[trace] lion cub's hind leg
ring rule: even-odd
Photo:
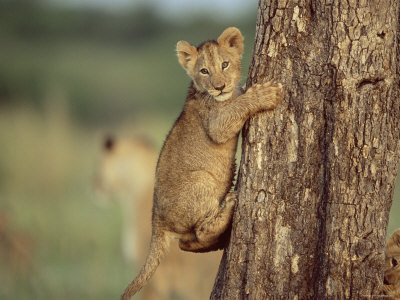
[[[236,192],[231,192],[226,195],[224,200],[223,205],[217,213],[219,214],[208,217],[195,228],[195,236],[191,239],[180,239],[179,244],[180,248],[185,251],[198,252],[202,252],[219,249],[219,247],[213,247],[220,244],[219,237],[227,230],[231,223],[233,212],[235,206],[236,200]]]

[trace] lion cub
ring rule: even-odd
[[[383,292],[391,299],[400,299],[400,229],[397,229],[391,236],[386,245],[385,254],[384,280]]]
[[[179,239],[179,247],[184,251],[203,252],[220,249],[224,246],[220,236],[229,228],[236,200],[235,192],[230,192],[235,170],[235,155],[239,131],[250,116],[258,112],[275,108],[281,97],[281,86],[270,83],[252,86],[246,93],[241,95],[239,84],[241,73],[241,58],[243,50],[243,36],[237,28],[226,28],[217,40],[203,43],[196,48],[185,41],[179,41],[176,48],[179,62],[186,71],[192,80],[183,110],[166,139],[157,163],[152,216],[152,235],[148,257],[139,274],[125,290],[122,299],[127,300],[138,291],[149,279],[155,271],[166,251],[172,239]]]

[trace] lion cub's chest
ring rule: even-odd
[[[231,184],[231,179],[233,175],[235,162],[235,156],[237,141],[237,136],[223,144],[218,144],[212,141],[207,132],[206,128],[208,113],[203,107],[196,103],[189,103],[184,110],[176,122],[169,135],[162,150],[160,162],[164,162],[162,166],[160,165],[160,171],[166,175],[171,172],[162,172],[162,169],[177,173],[183,174],[195,171],[205,171],[211,174],[220,181],[225,184]]]
[[[190,142],[190,153],[198,158],[199,167],[201,165],[213,169],[217,172],[220,168],[224,173],[229,172],[228,168],[234,161],[237,142],[237,135],[233,138],[225,143],[217,143],[213,141],[209,135],[208,128],[212,107],[200,101],[194,101],[185,107],[185,116],[183,122],[185,130],[184,134]]]

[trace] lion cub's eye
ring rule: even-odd
[[[209,71],[205,68],[203,68],[199,71],[203,74],[209,74]]]
[[[222,63],[222,68],[223,70],[227,68],[229,66],[229,62],[226,61]]]

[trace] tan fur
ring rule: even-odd
[[[152,227],[152,235],[149,253],[145,263],[139,274],[125,290],[122,299],[127,300],[144,286],[155,271],[169,246],[172,239],[179,239],[179,247],[184,251],[203,252],[224,248],[226,241],[220,237],[229,229],[236,200],[235,192],[230,192],[235,170],[235,157],[238,135],[245,121],[252,115],[261,111],[275,108],[281,97],[281,88],[271,83],[253,86],[245,94],[240,95],[239,81],[241,74],[241,57],[243,49],[243,37],[238,29],[232,27],[225,30],[217,40],[204,43],[196,48],[183,41],[178,42],[177,47],[178,60],[192,79],[192,83],[182,112],[170,132],[165,142],[157,165],[153,204]]]
[[[122,210],[123,223],[122,234],[122,247],[125,260],[134,265],[142,263],[146,256],[151,235],[151,210],[154,182],[154,175],[158,154],[153,146],[141,138],[114,138],[108,137],[104,140],[100,158],[96,167],[94,186],[97,195],[96,200],[103,200],[99,203],[109,204],[111,200],[117,200]],[[151,281],[138,296],[142,299],[150,300],[169,299],[202,300],[208,298],[211,290],[221,256],[220,252],[201,255],[180,251],[176,244],[168,254]]]
[[[392,299],[400,299],[400,229],[397,229],[391,236],[386,245],[385,254],[384,280],[383,292],[387,295]]]

